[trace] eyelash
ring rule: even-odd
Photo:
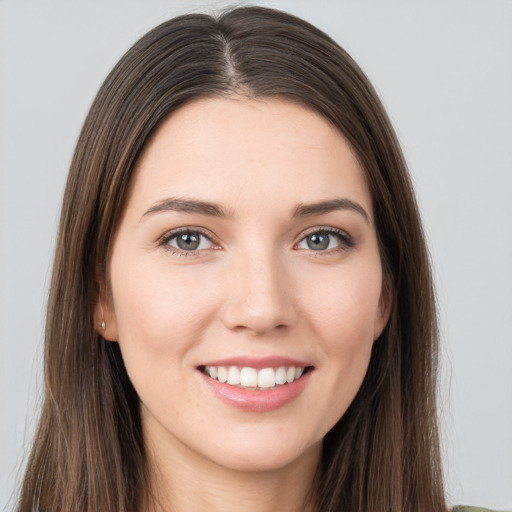
[[[310,252],[317,256],[332,254],[334,254],[351,249],[355,246],[355,241],[349,234],[342,230],[337,228],[319,226],[321,227],[316,227],[305,233],[296,245],[302,242],[307,238],[313,235],[324,234],[338,238],[339,244],[335,247],[327,250],[315,251],[313,249],[309,249]]]
[[[331,227],[316,227],[303,235],[299,241],[293,246],[295,247],[309,237],[316,234],[326,234],[330,236],[336,236],[339,240],[339,244],[334,248],[325,250],[315,251],[309,248],[309,252],[319,255],[333,254],[348,250],[354,247],[355,243],[352,237],[343,230]],[[183,234],[198,234],[206,239],[215,246],[215,242],[211,234],[199,228],[186,227],[174,230],[166,234],[158,241],[158,245],[174,254],[185,257],[195,256],[199,256],[201,250],[181,250],[170,245],[170,241]],[[308,249],[299,249],[304,250],[308,251]]]
[[[211,234],[205,231],[200,228],[191,227],[187,227],[174,230],[166,234],[159,240],[158,245],[169,251],[174,254],[185,257],[198,256],[201,251],[197,250],[181,250],[178,248],[170,245],[170,241],[176,238],[180,235],[185,234],[198,234],[207,239],[211,243],[215,245],[215,243]]]

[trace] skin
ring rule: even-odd
[[[199,99],[181,108],[162,123],[139,159],[129,198],[111,250],[107,283],[103,283],[96,323],[106,322],[105,339],[119,342],[127,371],[141,399],[143,428],[158,502],[166,510],[302,511],[318,465],[323,437],[345,412],[359,388],[368,366],[372,347],[388,320],[390,305],[383,293],[383,280],[370,194],[361,168],[346,139],[319,114],[283,100],[249,100],[235,97]],[[205,384],[198,366],[208,361],[235,356],[276,356],[305,360],[314,367],[303,393],[282,407],[268,412],[243,411],[219,400]],[[167,197],[215,202],[228,214],[224,217],[168,210],[145,213]],[[346,198],[363,209],[367,217],[351,207],[294,218],[298,205]],[[181,227],[205,231],[198,249],[184,252],[168,234]],[[328,234],[328,249],[310,249],[307,236],[326,228],[342,230],[344,238]]]

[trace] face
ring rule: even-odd
[[[193,101],[170,116],[158,129],[139,160],[127,205],[112,247],[106,287],[111,291],[100,299],[106,324],[105,339],[118,340],[128,374],[141,400],[145,441],[167,453],[178,452],[236,470],[276,470],[320,450],[322,438],[344,413],[358,391],[367,369],[373,344],[387,322],[389,305],[382,295],[383,282],[370,195],[362,170],[345,138],[317,113],[282,100],[253,101],[233,98],[212,98]]]

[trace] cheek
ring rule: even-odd
[[[322,355],[320,362],[320,370],[325,379],[322,383],[325,399],[324,405],[326,412],[324,420],[329,428],[333,426],[345,412],[359,390],[367,370],[373,345],[375,320],[379,310],[380,291],[381,287],[380,272],[354,272],[336,280],[336,286],[327,284],[317,288],[309,302],[309,313],[315,336],[319,342]]]
[[[176,272],[161,266],[155,270],[155,265],[144,265],[144,261],[131,265],[113,264],[112,291],[114,299],[114,308],[118,330],[119,342],[124,354],[135,352],[140,360],[179,355],[201,338],[201,334],[215,313],[218,291],[204,285],[205,279],[197,273],[183,271]],[[138,272],[132,272],[126,267],[136,268]]]
[[[353,271],[345,273],[315,287],[310,284],[307,305],[316,328],[324,334],[320,337],[328,344],[329,350],[346,350],[355,349],[364,342],[372,343],[375,324],[379,314],[379,305],[381,293],[381,275],[379,271],[367,271],[363,269],[359,271]]]
[[[119,344],[127,372],[144,406],[160,415],[172,410],[175,421],[179,421],[179,411],[185,408],[184,401],[193,408],[196,398],[187,385],[192,370],[191,355],[203,339],[206,328],[214,314],[218,292],[210,287],[201,286],[201,280],[186,271],[176,272],[162,266],[149,265],[140,260],[129,264],[117,262],[112,267],[112,292],[114,300],[114,309],[118,328]],[[136,268],[137,272],[130,272],[130,268]]]

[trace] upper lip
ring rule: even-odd
[[[249,367],[257,369],[269,368],[288,367],[292,366],[297,367],[304,367],[312,366],[311,363],[287,357],[279,356],[254,357],[244,356],[234,356],[228,358],[209,361],[202,364],[198,367],[213,366],[226,366]]]

